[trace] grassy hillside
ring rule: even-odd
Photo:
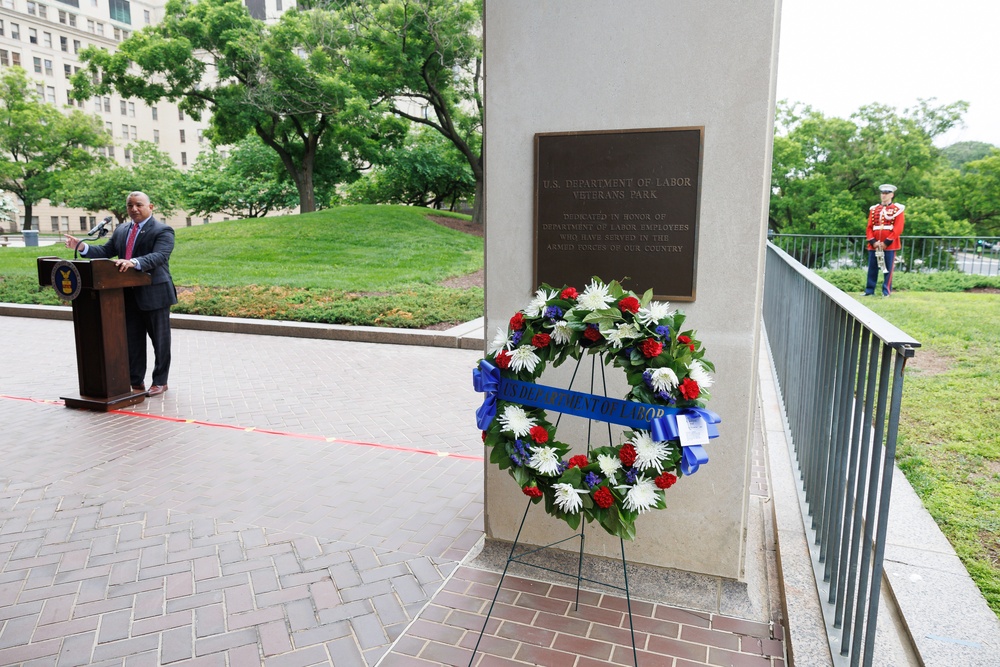
[[[450,289],[438,285],[442,280],[478,271],[483,265],[483,239],[439,225],[427,217],[451,214],[404,206],[340,207],[303,215],[227,222],[175,229],[177,241],[170,267],[182,299],[173,312],[325,322],[419,327],[471,319],[482,315],[482,289]],[[35,258],[54,255],[69,258],[74,254],[60,245],[35,248],[0,248],[0,302],[59,304],[52,289],[38,290]]]

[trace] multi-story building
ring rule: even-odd
[[[203,136],[207,118],[197,121],[180,111],[175,104],[163,101],[149,107],[142,100],[103,96],[84,101],[70,100],[71,76],[83,66],[79,54],[86,46],[95,46],[112,51],[134,31],[162,20],[166,0],[0,0],[0,68],[20,66],[33,78],[40,98],[60,108],[75,107],[99,117],[115,143],[103,152],[123,164],[128,165],[132,158],[130,145],[139,140],[151,141],[169,155],[181,171],[189,168],[208,143]],[[86,230],[92,227],[99,215],[42,201],[33,207],[32,227],[43,232]],[[274,17],[283,11],[282,0],[245,0],[252,15],[261,19]],[[174,226],[198,224],[212,219],[192,219],[182,211],[165,220]],[[294,4],[285,0],[285,7]]]

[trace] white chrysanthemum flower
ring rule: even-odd
[[[627,510],[636,511],[641,514],[651,509],[657,502],[658,498],[655,483],[651,480],[643,478],[637,481],[628,491],[625,497],[623,505]]]
[[[511,352],[511,357],[510,366],[516,373],[526,368],[529,372],[533,372],[540,360],[534,351],[533,347],[529,345],[522,345]]]
[[[714,383],[714,379],[711,374],[709,374],[706,368],[702,365],[700,361],[695,360],[688,364],[689,373],[689,377],[698,383],[700,389],[709,389]]]
[[[530,417],[522,407],[515,405],[508,405],[500,416],[499,420],[504,431],[509,431],[514,433],[515,437],[523,437],[529,434],[531,428],[536,425],[536,421],[534,417]]]
[[[531,456],[527,465],[544,475],[555,475],[560,473],[560,461],[556,449],[549,447],[539,447],[535,446],[532,450]]]
[[[609,286],[595,281],[592,281],[579,296],[577,302],[577,308],[582,310],[593,311],[604,309],[614,301],[614,297],[609,295]]]
[[[524,310],[525,315],[532,317],[536,317],[540,315],[545,307],[546,302],[558,296],[557,291],[549,292],[540,288],[535,294],[534,298]]]
[[[621,462],[617,456],[602,454],[597,457],[598,465],[603,475],[614,483],[616,474],[622,467]]]
[[[505,348],[508,347],[509,341],[506,330],[502,328],[498,327],[495,335],[488,348],[488,354],[493,355]]]
[[[553,342],[559,345],[563,345],[570,342],[572,334],[572,330],[568,322],[564,320],[559,320],[554,324],[551,336]]]
[[[649,370],[650,382],[654,391],[658,393],[661,392],[670,392],[679,385],[679,380],[674,371],[666,367]]]
[[[648,431],[636,431],[634,436],[632,442],[636,450],[636,459],[634,467],[640,470],[645,470],[651,468],[655,468],[658,474],[663,472],[662,462],[669,454],[669,448],[667,442],[655,442]]]
[[[617,348],[621,348],[626,343],[630,340],[637,338],[639,335],[639,329],[632,323],[621,323],[614,329],[601,331],[602,335],[613,345]]]
[[[637,319],[643,324],[648,325],[656,323],[665,318],[670,317],[673,313],[668,302],[660,302],[652,301],[646,306],[640,308],[637,314]]]
[[[568,514],[575,514],[582,508],[583,504],[581,496],[590,492],[577,489],[570,484],[564,483],[560,483],[553,486],[555,491],[554,500],[559,509]]]

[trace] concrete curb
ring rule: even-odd
[[[295,337],[360,342],[439,347],[473,350],[484,349],[482,318],[465,323],[444,331],[438,331],[360,326],[218,317],[178,314],[171,314],[171,326],[176,329],[187,329],[207,331]],[[72,320],[71,307],[0,303],[0,316],[29,317],[60,320]]]

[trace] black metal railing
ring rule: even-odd
[[[896,254],[896,270],[911,272],[958,271],[965,273],[990,276],[1000,276],[1000,237],[970,237],[908,236],[904,235],[901,240],[902,247]],[[792,234],[776,234],[768,236],[771,242],[808,268],[817,269],[865,268],[868,264],[868,249],[864,236],[839,236]]]
[[[832,652],[839,662],[868,667],[872,664],[896,441],[905,363],[919,343],[818,276],[770,242],[767,249],[763,316],[765,327],[800,476],[805,523],[815,544],[812,551],[818,587],[822,593]]]

